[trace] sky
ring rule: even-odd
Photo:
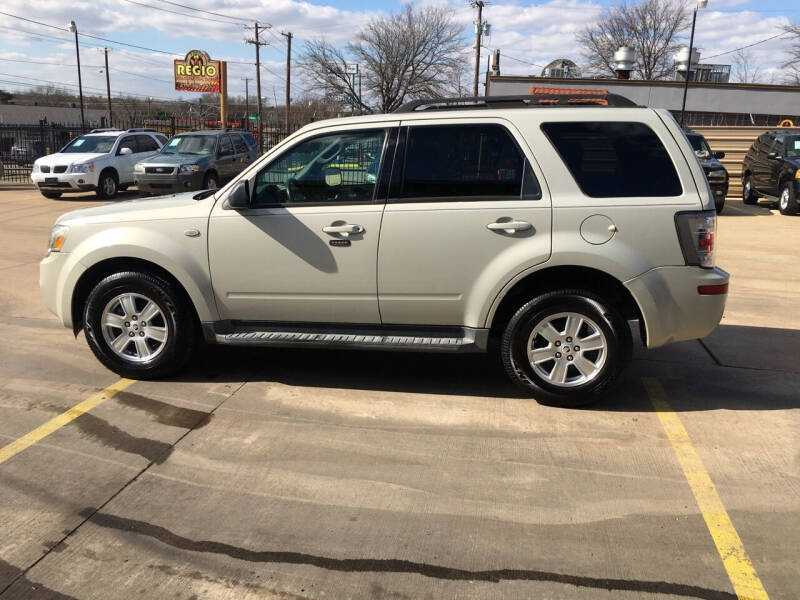
[[[302,51],[304,40],[323,38],[339,46],[350,40],[359,27],[376,16],[397,11],[404,3],[392,0],[308,0],[3,0],[0,11],[63,29],[56,29],[0,14],[0,88],[11,91],[52,81],[77,90],[74,38],[64,27],[74,19],[80,32],[115,40],[111,42],[80,36],[83,87],[87,93],[105,93],[102,46],[108,47],[112,93],[138,94],[142,97],[193,99],[194,94],[173,91],[172,60],[195,48],[206,50],[213,59],[227,60],[230,95],[244,95],[245,79],[255,77],[254,47],[243,42],[253,34],[244,27],[255,20],[272,25],[260,38],[270,44],[262,48],[262,96],[267,106],[283,102],[286,53],[284,31],[294,33],[292,48],[295,59]],[[491,34],[483,43],[490,49],[500,48],[502,75],[540,74],[543,65],[557,58],[570,58],[580,63],[580,51],[575,40],[575,34],[597,19],[605,7],[618,4],[620,0],[550,0],[534,2],[491,0],[484,9],[484,17],[491,25]],[[701,60],[780,34],[782,25],[800,21],[799,0],[709,0],[707,8],[698,12],[695,46],[701,51]],[[786,61],[790,43],[783,36],[749,48],[752,62],[760,67],[765,82],[780,83],[780,65]],[[466,0],[419,0],[425,4],[447,5],[457,21],[464,25],[465,53],[471,57],[470,40],[475,13]],[[292,98],[302,97],[306,85],[293,69]],[[715,63],[732,63],[735,54],[730,53],[710,59]],[[250,95],[255,98],[255,83],[250,81]]]

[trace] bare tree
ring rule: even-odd
[[[689,27],[689,15],[684,2],[677,0],[643,0],[636,4],[623,4],[607,8],[599,20],[585,29],[578,37],[586,63],[586,71],[599,75],[614,75],[613,55],[620,46],[627,46],[634,49],[636,56],[633,73],[639,78],[647,80],[664,79],[673,73],[673,54],[679,49],[678,36]]]
[[[734,55],[731,81],[738,83],[754,83],[762,81],[763,69],[761,64],[756,62],[751,52],[746,49],[738,49]]]
[[[448,91],[464,59],[461,27],[455,23],[451,12],[441,7],[407,5],[397,14],[375,18],[357,33],[354,41],[339,49],[322,39],[312,40],[306,43],[301,63],[310,80],[326,95],[362,111],[373,112],[390,112],[408,100],[423,97],[440,96]],[[359,82],[348,67],[355,63],[360,66],[362,94],[359,94]]]
[[[784,82],[789,85],[800,85],[800,67],[797,66],[800,61],[800,22],[788,25],[783,27],[784,31],[792,37],[792,48],[788,51],[789,59],[782,65],[786,72]]]

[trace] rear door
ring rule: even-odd
[[[756,146],[755,157],[752,166],[752,177],[755,188],[763,192],[767,192],[769,173],[769,163],[768,154],[771,150],[772,145],[775,137],[767,132],[760,137]]]
[[[483,326],[481,315],[488,297],[499,292],[496,288],[524,268],[546,261],[550,254],[551,214],[549,194],[540,187],[541,178],[530,150],[519,133],[510,123],[498,118],[483,119],[479,122],[453,118],[403,121],[387,204],[383,217],[378,257],[378,296],[382,322],[389,324]]]
[[[118,174],[120,184],[125,184],[133,181],[133,169],[135,164],[145,157],[139,154],[136,138],[139,136],[129,135],[122,138],[117,149],[115,164]],[[122,154],[123,148],[129,148],[132,154]]]

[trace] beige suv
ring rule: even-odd
[[[714,266],[715,205],[701,167],[685,136],[668,111],[637,107],[622,97],[563,95],[417,101],[393,113],[316,122],[296,132],[219,190],[132,201],[67,213],[56,222],[41,270],[40,284],[46,306],[77,333],[82,327],[93,353],[112,371],[131,378],[160,378],[181,368],[199,341],[226,345],[358,348],[436,352],[499,352],[510,378],[541,402],[572,406],[597,399],[622,373],[631,356],[631,321],[638,321],[647,348],[708,335],[720,321],[726,300],[729,275]]]

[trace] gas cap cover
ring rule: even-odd
[[[594,245],[600,245],[606,243],[611,240],[617,230],[616,226],[610,218],[604,215],[597,214],[586,218],[582,223],[580,229],[581,236],[587,242]]]

